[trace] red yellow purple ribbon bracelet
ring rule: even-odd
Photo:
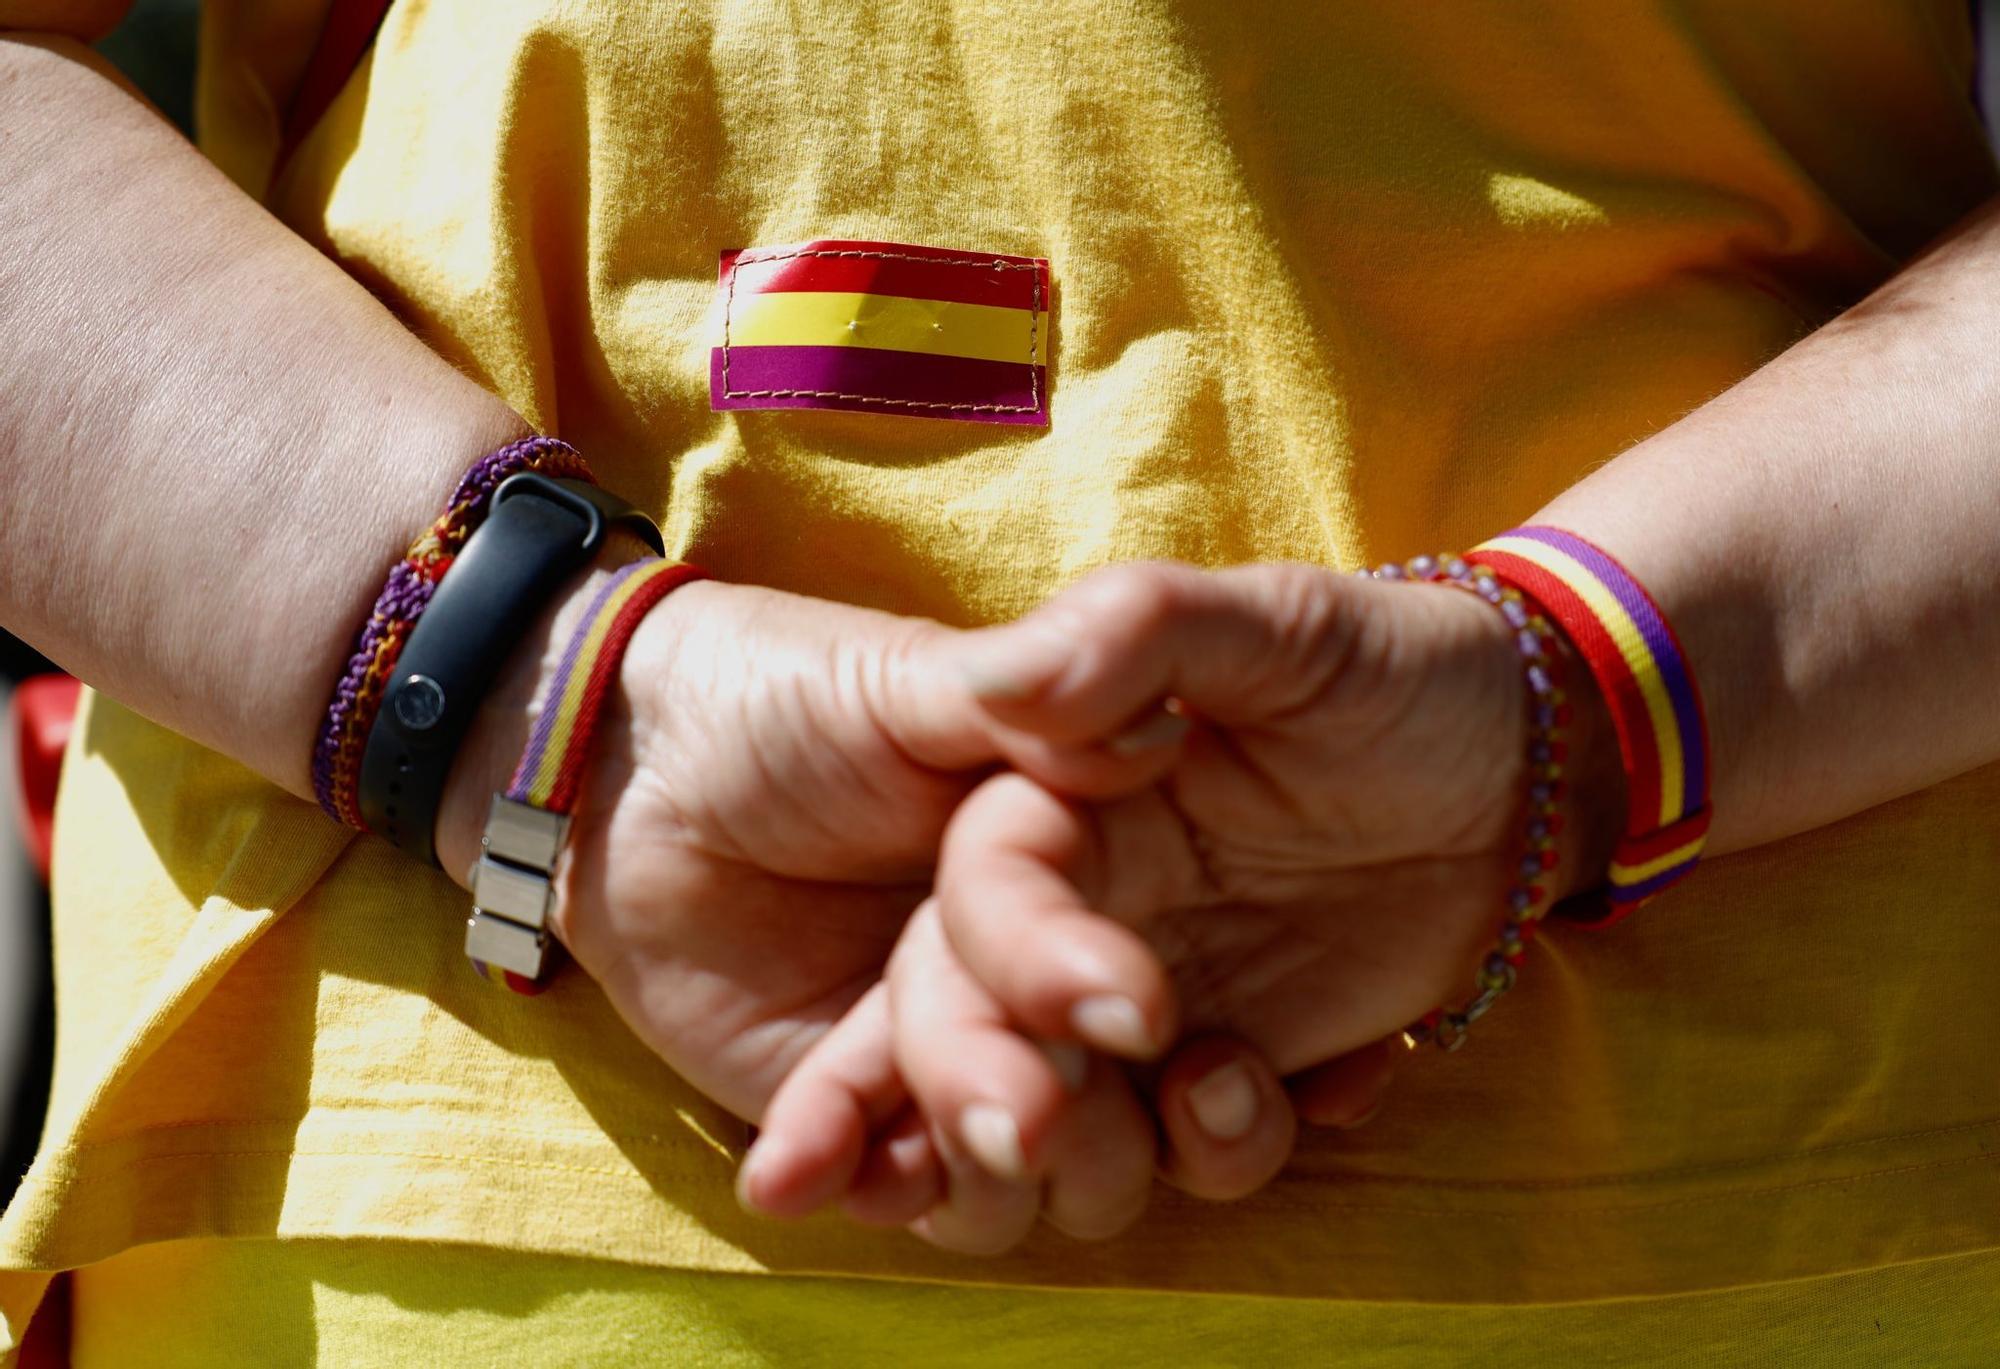
[[[466,953],[483,977],[522,993],[538,993],[549,944],[547,922],[556,900],[554,873],[590,757],[591,748],[625,651],[641,620],[672,590],[704,575],[696,566],[649,558],[621,567],[598,589],[567,644],[508,788],[493,798],[472,883],[474,907],[467,926]]]
[[[1709,746],[1703,705],[1696,679],[1673,629],[1646,589],[1607,553],[1577,535],[1553,527],[1527,526],[1501,534],[1466,553],[1466,561],[1483,566],[1536,603],[1567,637],[1596,680],[1611,715],[1628,784],[1629,803],[1624,830],[1610,866],[1608,882],[1579,923],[1607,927],[1688,875],[1699,859],[1709,825]]]

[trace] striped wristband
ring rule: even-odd
[[[1464,559],[1490,568],[1501,580],[1535,601],[1568,639],[1593,676],[1610,712],[1628,785],[1629,802],[1625,826],[1610,867],[1608,882],[1576,920],[1591,928],[1613,924],[1688,874],[1698,861],[1710,822],[1708,737],[1700,692],[1684,653],[1669,623],[1643,586],[1606,553],[1577,535],[1543,525],[1511,530],[1474,548]]]
[[[508,788],[493,798],[472,883],[473,910],[467,926],[466,953],[483,977],[522,993],[538,993],[549,942],[547,921],[555,902],[554,872],[602,716],[626,649],[641,620],[672,590],[704,574],[692,565],[650,558],[623,566],[597,590],[564,652]]]

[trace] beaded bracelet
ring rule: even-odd
[[[466,953],[476,970],[490,981],[528,995],[539,992],[549,944],[547,922],[556,898],[554,874],[605,704],[630,640],[642,619],[671,591],[705,574],[696,566],[651,558],[622,566],[597,590],[565,648],[507,790],[494,796],[472,880],[473,910],[467,926]]]
[[[321,809],[348,826],[368,831],[359,802],[359,773],[367,739],[405,643],[456,555],[484,519],[495,490],[506,478],[524,472],[589,481],[593,479],[579,452],[557,439],[537,435],[508,444],[483,457],[462,477],[443,514],[408,550],[391,572],[356,640],[316,738],[310,773]]]
[[[1555,867],[1564,752],[1560,733],[1569,716],[1556,650],[1555,626],[1517,589],[1504,585],[1493,572],[1456,555],[1422,556],[1357,574],[1380,581],[1448,584],[1475,594],[1499,610],[1512,630],[1525,677],[1528,732],[1526,814],[1517,858],[1503,902],[1495,946],[1483,959],[1475,977],[1476,993],[1458,1008],[1434,1010],[1402,1032],[1402,1041],[1413,1050],[1430,1043],[1451,1052],[1464,1045],[1470,1027],[1513,987],[1527,948],[1548,908],[1546,881]]]
[[[1668,620],[1640,582],[1607,553],[1577,535],[1548,526],[1527,526],[1499,535],[1466,554],[1466,561],[1486,568],[1539,603],[1571,643],[1597,683],[1613,723],[1628,786],[1627,819],[1603,888],[1564,905],[1564,920],[1595,928],[1615,923],[1689,874],[1699,859],[1710,823],[1708,740],[1703,702],[1693,671]]]

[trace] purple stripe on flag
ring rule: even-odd
[[[1048,423],[1046,366],[859,347],[787,346],[737,347],[711,351],[711,397],[714,410],[802,408],[837,409],[990,422],[1042,425]]]
[[[1692,683],[1669,629],[1644,590],[1614,562],[1583,539],[1550,527],[1534,526],[1516,529],[1514,533],[1567,553],[1594,575],[1628,612],[1639,627],[1642,637],[1657,663],[1673,709],[1680,736],[1680,750],[1683,760],[1683,816],[1697,811],[1707,800],[1705,745]]]

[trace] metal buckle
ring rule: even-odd
[[[538,979],[545,968],[548,940],[548,935],[475,909],[467,924],[465,950],[468,957],[480,964],[499,968],[532,981]]]
[[[546,924],[555,902],[553,871],[568,832],[569,817],[495,794],[482,839],[482,855],[472,873],[473,912],[467,923],[465,950],[470,959],[534,980],[544,971],[549,940]]]

